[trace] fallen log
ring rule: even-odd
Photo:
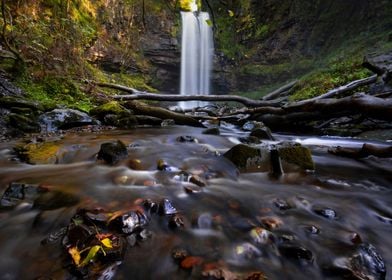
[[[269,101],[264,101],[254,100],[249,98],[233,95],[185,95],[165,94],[143,93],[137,93],[139,94],[125,95],[117,95],[113,96],[114,99],[121,100],[143,100],[166,101],[174,102],[185,101],[221,101],[225,102],[232,101],[237,102],[249,107],[272,106],[279,106],[279,102]]]
[[[257,108],[252,108],[241,111],[245,114],[250,114],[249,118],[263,121],[267,125],[273,127],[287,126],[291,123],[301,121],[305,121],[320,120],[356,114],[360,114],[377,119],[383,120],[392,121],[392,98],[384,99],[361,93],[339,99],[330,98],[328,99],[324,99],[310,100],[306,102],[300,102],[287,105],[280,108],[263,107]]]
[[[265,95],[262,99],[263,100],[273,100],[282,96],[288,95],[292,91],[293,87],[297,84],[298,80],[294,80],[296,81],[293,81]]]
[[[156,107],[139,102],[135,101],[129,101],[124,104],[125,107],[130,109],[137,115],[145,115],[159,118],[163,120],[166,119],[173,119],[176,124],[183,125],[187,125],[197,127],[204,127],[197,119],[187,115],[170,111],[166,109],[160,107]]]
[[[109,83],[103,83],[91,81],[85,81],[88,83],[101,87],[116,89],[125,92],[132,93],[129,95],[117,95],[113,96],[114,99],[123,100],[143,100],[166,101],[172,102],[187,101],[224,101],[222,102],[232,101],[244,104],[246,106],[252,107],[265,106],[279,106],[280,102],[276,101],[264,101],[256,100],[240,96],[232,95],[186,95],[164,94],[158,94],[141,91],[128,87],[121,85]]]
[[[330,98],[337,95],[342,94],[346,92],[351,91],[361,86],[363,86],[375,83],[377,80],[378,75],[374,75],[363,79],[353,81],[347,84],[331,90],[326,93],[323,94],[307,100],[299,101],[298,104],[309,102],[316,100]]]
[[[353,158],[364,158],[370,156],[374,156],[382,158],[387,158],[392,157],[392,146],[377,145],[373,144],[364,143],[362,147],[360,148],[348,148],[337,146],[339,147],[332,148],[328,150],[328,152],[335,155]]]

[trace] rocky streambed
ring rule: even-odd
[[[302,279],[388,279],[392,261],[390,233],[392,222],[391,194],[392,162],[390,158],[367,157],[359,159],[340,157],[327,152],[332,147],[362,147],[363,141],[340,138],[315,138],[281,135],[242,130],[222,124],[209,129],[174,126],[120,130],[73,131],[44,138],[38,136],[27,141],[19,140],[0,143],[0,189],[1,193],[0,224],[0,271],[3,279]],[[376,142],[381,146],[389,146],[388,142]]]

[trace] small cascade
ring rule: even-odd
[[[197,12],[197,5],[192,5],[192,12],[181,12],[182,22],[182,41],[181,64],[181,74],[180,95],[208,95],[210,92],[210,75],[212,67],[213,45],[213,37],[209,14],[206,12]],[[191,101],[179,102],[179,106],[183,109],[187,109],[205,105],[207,102]]]

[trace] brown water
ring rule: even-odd
[[[39,243],[50,233],[67,225],[77,208],[102,207],[110,211],[126,208],[140,198],[161,199],[167,197],[186,219],[185,228],[174,230],[168,228],[165,217],[153,217],[147,228],[153,233],[151,238],[127,249],[124,261],[119,267],[113,279],[200,279],[200,269],[196,268],[192,271],[183,270],[171,257],[173,248],[185,248],[191,255],[203,258],[204,263],[217,262],[231,271],[241,273],[261,271],[270,279],[342,279],[341,275],[330,276],[324,269],[340,258],[350,256],[357,246],[352,240],[354,232],[358,234],[363,242],[373,244],[386,263],[387,279],[392,268],[392,192],[392,159],[378,160],[373,158],[357,160],[336,157],[326,153],[326,147],[333,145],[360,146],[360,141],[337,139],[300,138],[296,140],[312,148],[316,169],[314,173],[305,174],[289,173],[278,179],[263,173],[238,173],[234,166],[217,155],[234,146],[238,133],[226,129],[221,136],[203,135],[199,129],[182,127],[139,129],[127,131],[109,131],[92,134],[67,134],[60,141],[64,153],[56,165],[27,165],[14,160],[11,151],[13,143],[0,143],[0,190],[2,194],[10,182],[37,183],[74,194],[80,198],[80,203],[75,206],[40,212],[25,202],[12,210],[0,211],[0,279],[33,279],[40,276],[44,279],[73,279],[63,267],[63,252],[60,246],[43,246]],[[173,179],[175,172],[156,171],[157,159],[163,159],[172,166],[195,173],[210,174],[206,186],[198,193],[189,194],[184,191],[184,183]],[[129,145],[130,157],[116,166],[109,166],[96,162],[95,155],[102,143],[118,139]],[[272,231],[270,240],[265,244],[256,244],[250,236],[250,230],[261,226],[262,217],[278,217],[283,224]],[[277,248],[286,242],[311,250],[313,256],[311,260],[292,258]],[[332,208],[337,214],[337,219],[329,219],[316,214],[314,208]],[[180,143],[175,140],[179,135],[193,135],[200,143]],[[127,166],[130,159],[139,159],[142,171],[132,170]],[[281,210],[274,203],[278,198],[291,204],[291,209]],[[245,246],[254,248],[247,257],[240,253]],[[319,228],[319,233],[308,232],[311,225]],[[296,139],[288,136],[276,136],[281,139]]]

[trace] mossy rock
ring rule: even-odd
[[[25,133],[36,133],[40,132],[40,126],[38,123],[37,119],[31,116],[27,116],[22,114],[12,113],[10,113],[7,117],[7,125],[10,129],[14,135],[21,135]]]
[[[90,110],[90,115],[95,116],[102,121],[105,116],[109,114],[112,115],[127,115],[132,114],[132,112],[121,105],[116,101],[111,101],[109,102],[97,107]]]
[[[27,163],[32,164],[53,164],[57,162],[60,155],[60,145],[56,142],[47,142],[43,143],[32,143],[19,145],[14,148],[14,152],[15,151],[19,159]]]
[[[5,108],[10,108],[14,107],[23,108],[28,108],[36,112],[43,111],[44,111],[44,107],[38,102],[26,100],[27,99],[18,98],[10,96],[5,96],[0,98],[0,107]]]
[[[123,128],[131,128],[137,126],[138,122],[132,111],[127,109],[121,105],[116,101],[112,101],[90,110],[90,115],[94,116],[104,124],[118,127]]]
[[[277,149],[280,157],[282,161],[296,166],[304,170],[314,170],[315,168],[310,149],[301,145],[297,143],[283,142],[277,145]],[[285,167],[285,171],[287,171]]]
[[[270,155],[268,147],[259,148],[243,144],[238,144],[225,153],[223,156],[228,159],[238,168],[245,171],[251,171],[256,170],[260,172],[266,172],[270,170]]]

